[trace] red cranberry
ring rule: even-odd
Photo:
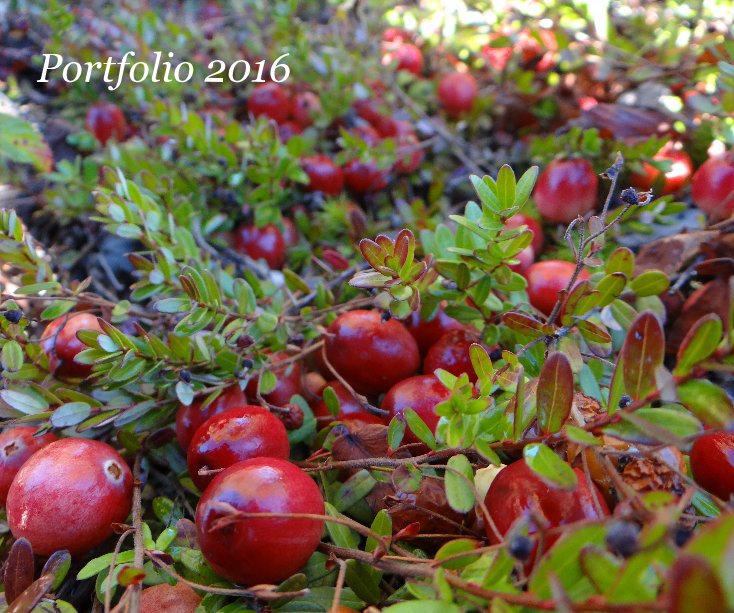
[[[439,339],[429,350],[425,358],[423,370],[426,374],[434,373],[436,369],[440,368],[458,376],[464,373],[468,374],[470,382],[475,382],[477,377],[470,359],[470,346],[478,341],[477,335],[465,329],[449,331]]]
[[[381,139],[379,134],[375,128],[368,124],[361,124],[354,127],[350,130],[351,134],[363,141],[368,145],[373,147],[378,145]]]
[[[113,103],[103,102],[99,102],[89,107],[86,115],[85,124],[85,129],[93,134],[102,145],[106,144],[108,140],[113,139],[120,142],[124,140],[127,132],[127,123],[124,115],[119,107]]]
[[[314,118],[322,111],[320,98],[314,93],[306,91],[296,94],[293,99],[291,106],[291,115],[294,121],[303,128],[309,127],[313,122]]]
[[[67,549],[74,557],[83,554],[102,543],[113,534],[113,524],[124,522],[130,510],[132,499],[132,474],[126,463],[112,447],[99,441],[76,438],[68,438],[53,442],[37,452],[20,468],[8,492],[7,505],[8,524],[15,538],[27,538],[37,554],[47,556],[61,549]]]
[[[530,303],[541,312],[549,316],[558,300],[558,294],[561,290],[565,289],[572,277],[575,269],[575,264],[570,262],[558,260],[547,260],[533,263],[527,270],[525,274],[528,284],[527,290]],[[589,278],[589,273],[583,268],[577,279],[577,283]]]
[[[291,397],[296,394],[301,394],[302,390],[301,377],[301,367],[297,362],[278,367],[274,365],[290,357],[287,353],[276,353],[271,357],[272,369],[278,380],[275,389],[262,396],[266,401],[277,406],[283,406],[291,402]],[[257,393],[258,377],[253,377],[249,381],[245,391],[249,398],[255,400]]]
[[[397,121],[396,153],[397,159],[394,165],[395,172],[402,175],[410,174],[418,170],[424,158],[423,150],[421,144],[412,127],[408,122],[402,121]]]
[[[422,53],[416,46],[410,43],[400,44],[391,51],[387,52],[383,57],[383,65],[391,64],[395,60],[397,60],[396,70],[401,70],[409,72],[419,77],[423,70],[423,66],[424,62]]]
[[[201,602],[201,598],[194,590],[181,581],[174,585],[164,583],[145,588],[141,593],[140,604],[140,613],[160,613],[164,611],[167,613],[194,613]]]
[[[431,319],[427,320],[422,319],[420,311],[416,311],[412,312],[405,322],[405,326],[417,342],[421,354],[425,355],[432,346],[446,333],[456,330],[460,330],[465,327],[456,320],[445,313],[443,308],[439,307],[433,315]]]
[[[294,222],[290,219],[284,217],[282,220],[283,226],[283,230],[282,234],[285,241],[287,247],[293,247],[297,245],[299,240],[298,235],[298,231]]]
[[[531,245],[536,255],[542,252],[544,241],[544,236],[542,227],[538,221],[531,217],[525,215],[521,213],[518,213],[507,219],[504,226],[508,229],[513,229],[525,225],[531,232],[533,236]]]
[[[0,506],[4,506],[6,501],[9,488],[16,474],[27,460],[36,452],[57,439],[55,435],[49,432],[40,436],[34,436],[37,430],[34,426],[20,426],[5,430],[0,435]]]
[[[303,129],[300,125],[293,121],[287,121],[278,125],[278,135],[281,142],[286,143],[294,136],[302,133]]]
[[[258,457],[271,457],[287,459],[290,453],[290,447],[286,430],[281,420],[260,406],[246,405],[229,409],[211,417],[196,430],[188,449],[187,459],[190,477],[201,491],[212,481],[214,475],[199,475],[199,469],[206,468],[213,470],[226,468],[238,462]]]
[[[554,528],[580,521],[601,519],[609,515],[609,510],[602,494],[594,484],[587,479],[583,471],[577,468],[574,470],[578,478],[578,485],[573,492],[550,487],[528,467],[525,461],[521,459],[502,469],[492,482],[485,497],[485,503],[488,512],[499,534],[504,538],[519,519],[530,517],[530,512],[537,513],[546,519],[549,528]],[[501,542],[489,523],[486,530],[489,541],[494,544]],[[546,547],[550,547],[558,538],[557,535],[546,539]],[[530,534],[537,532],[537,527],[531,522],[529,529]]]
[[[440,104],[447,114],[453,117],[457,117],[471,110],[478,95],[478,86],[476,81],[472,75],[468,73],[454,72],[442,77],[439,83],[437,93]]]
[[[734,212],[734,152],[724,157],[710,158],[702,164],[693,176],[691,192],[693,200],[697,207],[716,220],[729,218]]]
[[[284,265],[286,257],[286,242],[280,230],[273,223],[262,227],[251,225],[242,225],[237,228],[234,234],[234,245],[236,250],[254,259],[264,259],[271,269],[280,269]]]
[[[347,422],[352,421],[358,421],[364,423],[384,424],[388,421],[366,410],[361,404],[337,379],[328,383],[327,386],[331,387],[335,393],[339,401],[339,408],[338,415],[335,417],[330,413],[323,398],[319,402],[314,405],[313,410],[314,415],[317,419],[317,423],[322,427],[335,420]],[[321,393],[323,396],[323,389]]]
[[[310,182],[303,188],[307,191],[320,191],[327,195],[335,196],[340,194],[344,185],[344,179],[342,169],[338,166],[328,157],[324,155],[316,155],[302,159],[302,168],[308,176]]]
[[[88,348],[77,337],[77,333],[81,330],[103,332],[95,314],[85,312],[80,312],[67,316],[63,316],[52,321],[44,330],[41,337],[41,346],[48,359],[49,369],[51,373],[60,378],[71,379],[86,378],[92,373],[92,365],[75,363],[74,359],[80,352]]]
[[[563,160],[556,160],[550,163],[541,173],[534,190],[534,196],[539,212],[545,220],[555,223],[571,223],[577,216],[586,214],[593,210],[597,201],[598,178],[589,162],[583,158],[572,158]]]
[[[630,183],[637,189],[643,191],[654,189],[657,195],[666,195],[676,193],[689,182],[693,171],[693,164],[689,155],[682,148],[677,148],[673,142],[669,142],[652,158],[656,161],[668,161],[672,163],[671,169],[664,174],[648,163],[643,163],[643,174],[631,174]]]
[[[690,452],[691,468],[696,482],[705,489],[723,500],[727,501],[734,493],[734,433],[717,431],[712,431],[699,436],[695,441]]]
[[[377,167],[376,163],[369,161],[364,162],[357,159],[352,159],[344,167],[344,178],[347,188],[356,194],[360,195],[379,191],[385,188],[387,184],[385,173]]]
[[[515,256],[514,257],[518,260],[518,264],[510,265],[510,269],[517,273],[524,275],[529,268],[535,261],[535,253],[532,245],[529,245]]]
[[[385,396],[382,403],[382,408],[390,412],[390,418],[397,416],[402,416],[405,409],[412,408],[426,424],[434,434],[440,418],[435,412],[435,407],[450,397],[451,393],[433,374],[413,376],[396,383]],[[404,439],[405,443],[418,443],[419,441],[410,430],[406,429]]]
[[[258,85],[251,93],[247,101],[247,110],[255,117],[265,116],[279,123],[286,122],[290,113],[290,104],[288,95],[285,89],[281,85],[271,82]]]
[[[329,326],[325,340],[325,352],[330,363],[359,394],[378,394],[386,391],[397,382],[414,373],[419,368],[420,358],[418,348],[414,339],[401,323],[393,319],[383,322],[380,313],[376,311],[356,310],[342,314]]]
[[[285,460],[273,458],[256,458],[235,464],[218,475],[206,489],[197,506],[196,521],[198,542],[205,557],[215,571],[229,580],[243,585],[276,584],[300,570],[315,551],[321,539],[323,521],[294,517],[251,517],[233,518],[230,524],[214,525],[229,513],[219,505],[226,505],[245,513],[324,514],[324,504],[322,494],[313,480],[299,468]]]
[[[225,389],[210,403],[205,408],[201,408],[206,397],[202,397],[196,400],[190,405],[180,405],[176,417],[176,423],[175,428],[178,441],[183,450],[186,451],[195,432],[200,426],[212,416],[233,407],[247,404],[245,395],[238,385],[234,385]]]

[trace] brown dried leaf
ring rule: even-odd
[[[33,549],[29,541],[23,537],[14,542],[9,552],[5,565],[3,579],[5,590],[6,601],[10,604],[14,602],[33,582],[35,569],[34,566]]]

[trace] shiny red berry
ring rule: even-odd
[[[85,129],[93,134],[102,145],[106,144],[108,140],[113,139],[119,142],[124,141],[127,133],[127,122],[124,115],[121,110],[116,104],[107,102],[98,102],[88,108],[85,120]]]
[[[73,556],[80,555],[101,544],[113,534],[113,524],[124,522],[130,510],[132,501],[132,472],[114,448],[99,441],[76,438],[67,438],[51,443],[37,452],[20,468],[8,492],[7,505],[8,524],[15,538],[27,538],[37,554],[47,556],[61,549],[68,549]]]
[[[140,600],[140,613],[160,613],[165,611],[165,613],[194,613],[201,602],[201,597],[190,587],[181,581],[176,584],[172,585],[164,583],[148,587],[142,590]]]
[[[702,164],[693,176],[691,190],[692,198],[697,207],[715,220],[726,219],[734,214],[734,153],[730,153],[729,156],[710,158]]]
[[[40,436],[34,436],[38,428],[31,426],[20,426],[18,427],[10,428],[0,433],[0,506],[4,506],[6,501],[9,488],[16,474],[27,460],[36,452],[57,439],[53,433],[48,432]]]
[[[391,64],[393,61],[397,61],[396,70],[409,72],[419,77],[423,70],[424,60],[420,49],[411,43],[404,43],[398,45],[386,53],[383,57],[383,65]]]
[[[238,385],[234,385],[225,389],[210,403],[206,407],[202,407],[207,396],[200,397],[189,405],[180,405],[176,415],[176,422],[175,427],[177,440],[184,451],[188,449],[191,440],[196,430],[211,417],[233,407],[248,404],[245,395]]]
[[[291,105],[291,115],[294,121],[303,128],[309,127],[313,123],[314,119],[322,110],[320,99],[315,93],[306,91],[296,94],[293,98]]]
[[[261,406],[245,405],[228,409],[210,418],[197,429],[188,448],[187,459],[190,477],[201,491],[212,481],[214,475],[199,475],[199,469],[206,468],[211,470],[227,468],[237,462],[258,457],[271,457],[287,459],[290,453],[290,447],[286,430],[281,420]]]
[[[254,225],[241,225],[234,231],[234,246],[236,250],[256,260],[263,258],[271,269],[281,269],[286,259],[286,242],[280,229],[272,223],[262,227],[258,227]]]
[[[536,255],[540,254],[543,248],[544,240],[543,228],[539,222],[533,218],[521,213],[517,213],[505,221],[505,225],[506,229],[514,229],[523,226],[527,226],[528,230],[532,233],[533,237],[531,245]]]
[[[630,184],[637,189],[643,191],[654,190],[656,197],[676,193],[690,181],[693,170],[693,164],[691,158],[682,148],[678,147],[671,140],[652,158],[656,161],[668,161],[672,164],[670,170],[664,173],[647,163],[643,163],[643,173],[630,175]]]
[[[432,346],[443,336],[447,333],[452,331],[464,329],[464,325],[446,314],[443,308],[439,307],[429,320],[423,320],[420,311],[415,311],[405,320],[405,326],[417,342],[421,354],[425,355]]]
[[[734,493],[734,433],[728,432],[714,431],[705,433],[696,439],[690,451],[691,468],[696,482],[705,489],[723,500],[727,501]]]
[[[291,357],[285,353],[274,353],[270,359],[270,364],[267,368],[271,369],[275,375],[278,381],[275,388],[262,396],[268,402],[277,406],[283,406],[290,403],[292,396],[296,394],[301,394],[302,390],[302,372],[299,363],[291,363],[281,366],[277,366],[278,363]],[[245,390],[248,397],[254,402],[257,397],[257,392],[259,377],[252,377],[248,383]]]
[[[80,352],[89,348],[76,337],[79,331],[92,331],[103,332],[97,318],[93,313],[81,312],[67,316],[63,316],[52,321],[44,330],[41,336],[41,345],[48,359],[49,369],[55,376],[65,379],[78,379],[85,378],[92,373],[92,365],[75,363],[74,359]]]
[[[342,169],[338,166],[328,157],[324,155],[315,155],[303,159],[301,165],[304,171],[308,175],[309,183],[303,188],[307,191],[320,191],[327,195],[335,196],[340,194],[344,185],[344,178]]]
[[[247,111],[255,117],[265,116],[279,123],[285,122],[287,120],[291,110],[289,97],[284,87],[275,83],[269,82],[258,85],[251,93],[247,101]]]
[[[456,376],[466,373],[472,383],[477,380],[477,376],[472,365],[470,357],[470,348],[472,344],[479,342],[478,335],[465,329],[449,331],[439,339],[429,350],[424,361],[423,372],[430,375],[440,368],[447,371]]]
[[[297,517],[232,517],[227,521],[218,521],[231,515],[229,509],[246,513],[313,514],[320,515],[324,513],[323,497],[315,482],[299,468],[285,460],[273,458],[256,458],[233,465],[217,476],[204,491],[196,510],[197,540],[206,559],[215,571],[231,581],[247,586],[264,583],[276,584],[300,570],[315,551],[321,538],[324,521]]]
[[[358,392],[364,394],[378,394],[386,391],[397,382],[415,373],[421,363],[417,344],[403,324],[393,319],[382,321],[382,315],[377,311],[356,310],[342,314],[329,326],[325,339],[325,352],[330,363],[349,384]]]
[[[348,189],[358,195],[380,191],[386,187],[387,183],[385,172],[379,169],[376,163],[371,161],[363,161],[356,159],[348,161],[344,168],[344,177],[345,183]]]
[[[489,523],[486,527],[487,536],[491,543],[497,543],[508,534],[517,521],[523,518],[527,520],[531,519],[531,513],[536,513],[546,520],[549,528],[564,526],[579,521],[601,519],[609,515],[609,509],[602,494],[580,468],[573,469],[578,478],[577,487],[572,491],[554,488],[548,485],[527,466],[525,460],[518,460],[500,471],[491,484],[485,498],[485,504],[499,536]],[[546,539],[546,548],[553,544],[558,538],[557,534]],[[537,532],[538,528],[531,520],[529,525],[529,534]]]
[[[570,262],[558,260],[545,260],[533,264],[526,270],[525,275],[528,283],[527,290],[530,303],[538,310],[546,315],[550,315],[559,297],[557,293],[566,288],[572,277],[575,269],[575,264]],[[583,268],[577,279],[577,283],[589,278],[589,273]]]
[[[345,422],[356,421],[364,423],[381,424],[386,424],[388,420],[368,411],[337,379],[328,383],[327,386],[332,388],[339,402],[339,410],[336,418],[330,413],[323,398],[313,406],[313,412],[320,427],[326,426],[331,422],[336,420]]]
[[[457,117],[471,110],[478,95],[479,88],[475,79],[470,73],[455,72],[442,76],[439,83],[437,93],[439,101],[442,107],[449,116]]]
[[[434,434],[440,418],[435,412],[436,406],[450,397],[451,393],[435,376],[431,375],[419,375],[407,378],[395,384],[384,397],[381,408],[388,411],[391,419],[396,416],[401,417],[406,408],[412,408],[426,424]],[[403,442],[410,443],[420,442],[410,430],[406,428]]]
[[[548,165],[539,176],[534,192],[534,196],[538,209],[543,219],[555,223],[570,223],[579,215],[584,216],[595,208],[597,201],[598,178],[589,162],[583,158],[571,158],[563,160],[555,160]]]

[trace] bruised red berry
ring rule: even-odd
[[[315,93],[306,91],[296,94],[293,98],[291,105],[291,115],[294,121],[303,128],[309,127],[313,123],[314,119],[322,111],[320,99]]]
[[[705,433],[697,438],[693,444],[690,453],[691,470],[696,481],[699,485],[716,496],[727,502],[734,493],[734,433],[718,431]]]
[[[528,283],[527,290],[530,303],[538,310],[546,315],[550,315],[559,297],[557,293],[566,288],[572,277],[576,267],[574,263],[558,260],[545,260],[533,264],[526,270],[525,275]],[[577,278],[577,283],[589,278],[589,273],[583,268]]]
[[[484,501],[493,523],[487,522],[486,530],[489,541],[494,544],[501,541],[521,518],[529,521],[528,531],[531,535],[538,531],[538,526],[532,521],[533,513],[542,518],[550,529],[581,521],[601,519],[609,515],[609,509],[602,494],[581,469],[574,468],[579,483],[573,491],[554,488],[548,485],[528,467],[525,460],[518,460],[500,471],[491,484]],[[557,534],[546,539],[546,548],[550,547],[558,538]],[[492,523],[498,533],[493,529]]]
[[[201,602],[201,597],[190,587],[181,581],[176,584],[172,585],[164,583],[148,587],[142,590],[140,600],[140,613],[194,613]]]
[[[434,434],[440,418],[435,412],[436,406],[450,397],[451,393],[433,374],[427,374],[410,377],[395,384],[384,397],[382,404],[382,408],[390,413],[390,419],[403,416],[405,409],[410,408],[414,410]],[[407,427],[403,438],[406,443],[418,443],[419,441]]]
[[[335,420],[347,422],[352,421],[356,421],[364,423],[385,424],[387,420],[367,410],[344,386],[340,381],[334,380],[325,385],[332,388],[339,402],[339,409],[338,413],[335,417],[330,413],[325,401],[323,399],[323,389],[321,399],[318,403],[314,404],[313,412],[318,424],[322,427]]]
[[[330,363],[337,371],[359,394],[378,394],[386,391],[397,382],[416,372],[420,363],[420,356],[416,342],[402,323],[393,319],[384,322],[379,311],[356,310],[342,314],[329,326],[325,339],[325,352]]]
[[[283,406],[290,403],[292,396],[296,394],[301,394],[302,390],[301,375],[301,368],[298,362],[294,362],[279,366],[277,364],[291,357],[285,353],[274,353],[270,359],[270,365],[266,367],[274,373],[277,379],[277,383],[275,388],[267,393],[263,394],[263,398],[268,402],[277,406]],[[248,383],[245,390],[248,397],[254,401],[257,396],[257,390],[259,382],[259,377],[252,377]]]
[[[597,200],[598,178],[589,162],[583,158],[572,158],[561,160],[555,160],[548,165],[539,176],[534,192],[534,196],[538,209],[543,219],[555,223],[570,223],[579,215],[583,216],[592,211],[595,207]]]
[[[255,117],[265,116],[279,123],[286,122],[290,113],[290,103],[288,95],[284,87],[276,83],[269,82],[258,85],[251,93],[247,101],[247,111]]]
[[[111,139],[121,142],[125,140],[127,129],[127,122],[124,115],[121,110],[116,104],[107,102],[99,102],[89,107],[85,120],[85,129],[93,134],[100,143],[104,145]]]
[[[417,342],[421,354],[425,355],[432,346],[443,336],[449,332],[465,328],[461,323],[446,314],[443,308],[439,307],[429,320],[423,320],[420,311],[415,311],[405,320],[405,326]]]
[[[215,475],[198,474],[200,469],[205,468],[212,470],[226,468],[240,461],[258,457],[271,457],[287,459],[290,453],[290,447],[286,430],[281,420],[264,408],[252,404],[228,409],[210,418],[197,429],[188,448],[187,458],[189,475],[199,489],[203,490],[211,481]]]
[[[245,395],[238,385],[234,385],[225,389],[211,402],[206,407],[202,406],[207,397],[202,397],[196,400],[189,405],[180,405],[176,415],[176,422],[175,427],[177,439],[182,449],[186,451],[195,432],[199,427],[212,416],[233,407],[247,404]]]
[[[107,444],[98,441],[78,438],[68,438],[53,442],[38,451],[23,465],[13,481],[7,496],[8,524],[14,538],[28,538],[36,554],[47,556],[59,550],[66,549],[74,556],[82,555],[107,540],[113,533],[113,524],[124,522],[130,510],[132,501],[132,473],[117,451]]]
[[[726,156],[709,158],[699,168],[693,176],[691,191],[693,201],[698,208],[715,220],[726,219],[734,214],[734,152]]]
[[[78,379],[85,378],[92,373],[92,365],[75,363],[74,359],[77,355],[88,347],[78,339],[77,333],[81,331],[90,331],[103,332],[97,318],[93,313],[80,312],[58,318],[49,323],[41,335],[41,345],[48,359],[49,369],[51,373],[60,378],[67,379]]]
[[[34,436],[38,428],[31,426],[20,426],[11,428],[0,433],[0,506],[4,506],[7,498],[8,491],[15,475],[30,457],[39,450],[58,439],[53,433],[48,432],[40,436]]]
[[[277,584],[301,569],[315,551],[321,539],[323,520],[297,517],[233,517],[229,511],[248,513],[304,514],[324,515],[323,496],[314,481],[299,468],[285,460],[273,458],[256,458],[235,464],[218,475],[204,491],[196,510],[197,539],[204,556],[215,571],[230,581],[247,586],[259,584]]]
[[[439,83],[437,93],[439,101],[442,107],[449,116],[457,117],[471,110],[478,95],[478,85],[474,77],[470,73],[454,72],[442,77]]]
[[[643,173],[630,175],[630,182],[632,186],[641,191],[654,190],[655,194],[661,196],[676,193],[690,181],[693,170],[693,164],[691,158],[682,148],[678,147],[671,140],[653,157],[653,161],[667,161],[671,163],[671,169],[664,173],[647,163],[643,163]]]
[[[470,346],[479,341],[477,334],[465,329],[461,329],[448,332],[444,335],[429,349],[424,362],[423,371],[427,374],[433,373],[440,368],[447,371],[456,376],[466,373],[472,383],[478,379],[471,362],[470,355]]]
[[[314,155],[303,159],[301,165],[309,180],[308,184],[303,188],[307,191],[320,191],[327,195],[335,196],[341,193],[344,185],[344,178],[342,169],[338,166],[328,157],[324,155]]]
[[[272,223],[262,227],[251,225],[241,225],[234,231],[234,246],[236,250],[256,260],[263,258],[271,269],[280,269],[284,265],[286,257],[286,242],[280,229]]]

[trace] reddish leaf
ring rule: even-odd
[[[568,315],[564,315],[562,322],[566,325],[572,322],[572,320],[569,315],[573,313],[575,308],[582,297],[591,291],[591,284],[587,279],[574,286],[567,298],[564,311]]]
[[[584,338],[588,341],[601,344],[610,343],[612,339],[610,334],[602,327],[587,320],[581,320],[577,322],[577,327]]]
[[[123,566],[118,573],[117,578],[119,585],[126,587],[130,585],[136,585],[142,582],[146,576],[146,572],[142,569],[129,566]]]
[[[322,258],[335,270],[340,270],[338,271],[346,270],[349,266],[349,261],[340,253],[334,249],[326,248],[322,251]]]
[[[6,613],[27,613],[32,610],[50,589],[54,582],[54,574],[41,575],[42,576],[34,582],[16,598],[8,608]]]
[[[14,542],[10,550],[5,566],[3,578],[6,600],[8,603],[12,603],[17,598],[33,583],[34,575],[34,567],[33,550],[29,541],[23,537]]]
[[[670,613],[691,613],[723,611],[727,611],[727,602],[721,584],[708,560],[702,557],[691,555],[681,555],[674,564],[670,574]]]
[[[502,317],[502,321],[506,326],[515,331],[530,336],[537,337],[544,335],[544,324],[536,319],[527,315],[515,312],[507,312]]]
[[[374,268],[377,268],[383,265],[388,255],[384,248],[372,240],[364,238],[360,241],[359,246],[361,252],[366,261]]]
[[[539,378],[536,392],[538,421],[542,432],[548,434],[558,432],[563,426],[570,413],[573,401],[574,389],[574,379],[570,363],[567,357],[561,352],[554,352],[548,358],[543,366]]]
[[[665,350],[665,341],[663,329],[657,317],[652,312],[643,312],[634,321],[628,332],[620,353],[623,363],[622,373],[625,391],[634,399],[638,400],[644,398],[656,388],[656,372],[663,362]]]

